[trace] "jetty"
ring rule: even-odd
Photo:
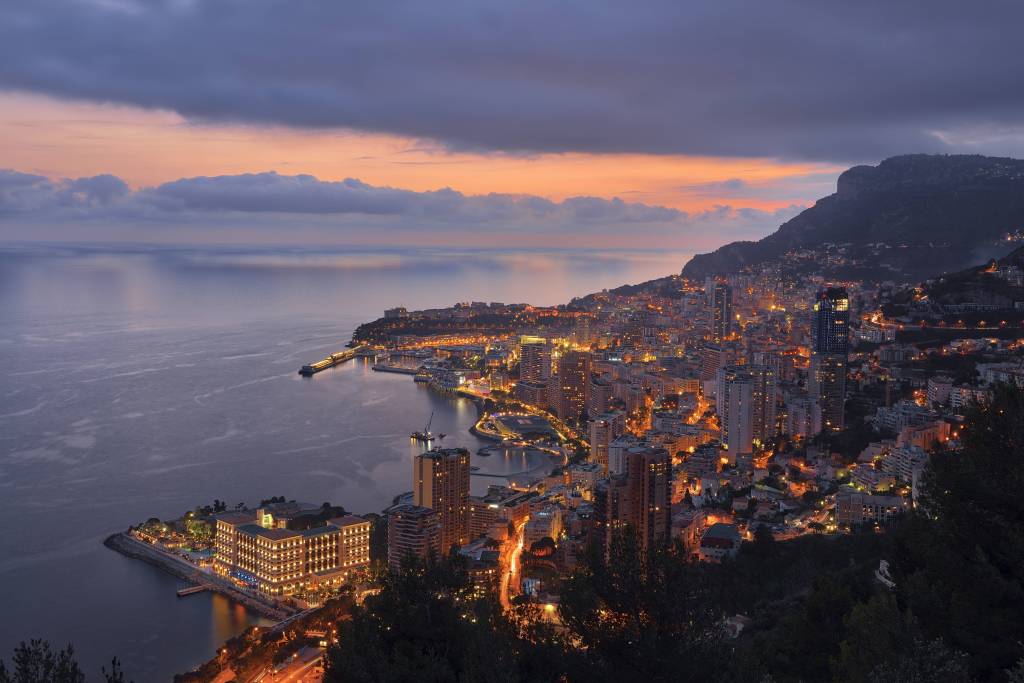
[[[364,344],[352,348],[345,351],[333,353],[321,360],[304,365],[299,369],[298,374],[304,377],[310,377],[319,372],[352,359],[358,356],[363,357],[375,355],[370,346]]]

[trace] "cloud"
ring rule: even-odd
[[[678,186],[673,189],[687,196],[706,198],[721,198],[750,200],[765,199],[775,199],[779,197],[804,197],[811,199],[831,194],[835,189],[836,174],[828,172],[817,172],[801,174],[789,175],[765,181],[748,181],[737,178]]]
[[[25,214],[38,211],[46,212],[61,209],[76,210],[108,206],[118,199],[128,195],[129,189],[125,182],[111,174],[75,179],[66,179],[54,182],[43,176],[0,169],[0,218],[6,215]]]
[[[216,232],[219,228],[271,229],[285,233],[298,227],[320,230],[322,234],[343,237],[371,227],[381,235],[417,231],[426,234],[435,229],[466,231],[482,236],[503,232],[543,235],[550,233],[578,234],[581,238],[620,233],[628,241],[650,236],[681,235],[713,228],[734,235],[763,234],[802,208],[795,206],[773,212],[723,205],[704,212],[690,213],[667,207],[580,195],[557,201],[533,195],[502,194],[468,195],[448,188],[422,192],[367,184],[355,178],[328,182],[309,175],[284,175],[273,172],[183,179],[133,191],[119,178],[109,175],[53,181],[42,176],[0,170],[0,226],[6,225],[23,236],[36,225],[58,228],[79,238],[88,237],[88,226],[130,226],[138,230],[136,237],[145,237],[145,227],[179,226]]]
[[[593,0],[563,2],[484,0],[440,3],[283,0],[224,0],[216,2],[169,0],[37,0],[0,4],[0,88],[179,112],[189,120],[377,131],[435,142],[450,148],[520,152],[578,151],[787,157],[838,161],[873,160],[896,153],[970,151],[1011,153],[1023,149],[1024,88],[1019,87],[1024,58],[1012,29],[1024,24],[1024,3],[1000,0],[980,6],[960,0],[746,2],[739,0],[655,0],[642,4]]]
[[[680,186],[678,190],[687,194],[706,197],[727,196],[735,196],[738,194],[746,193],[751,190],[751,186],[748,182],[738,178],[731,178],[720,181],[711,181],[702,183]]]
[[[336,182],[320,180],[310,175],[290,176],[270,172],[255,174],[181,179],[139,192],[136,198],[138,202],[170,212],[192,211],[297,214],[391,216],[446,222],[524,223],[533,222],[556,223],[668,223],[683,217],[683,212],[670,208],[591,197],[573,197],[557,203],[539,196],[492,193],[485,195],[467,195],[448,188],[424,192],[373,186],[352,178]]]

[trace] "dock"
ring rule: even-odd
[[[211,589],[209,585],[201,584],[179,589],[177,593],[178,598],[207,591]]]
[[[419,371],[418,369],[401,366],[382,364],[378,363],[371,366],[371,370],[379,372],[385,372],[409,375],[416,375]]]
[[[310,377],[319,372],[352,359],[358,356],[363,356],[374,355],[368,345],[360,345],[348,350],[334,353],[318,361],[304,365],[299,369],[298,374],[304,377]]]

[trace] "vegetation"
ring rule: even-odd
[[[22,641],[14,650],[11,660],[10,670],[0,658],[0,683],[85,683],[86,677],[75,659],[73,647],[69,645],[56,652],[47,641],[37,639],[33,639],[27,643]],[[108,683],[125,683],[125,678],[119,661],[116,657],[112,660],[109,672],[105,667],[101,670],[102,679]]]

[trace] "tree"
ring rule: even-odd
[[[0,661],[0,683],[84,683],[85,676],[74,658],[73,648],[70,644],[60,651],[54,652],[49,643],[39,639],[33,639],[27,643],[23,641],[15,648],[12,658],[12,668],[9,672]]]
[[[494,600],[476,598],[461,557],[423,560],[408,557],[399,571],[386,574],[380,594],[366,599],[364,606],[354,609],[351,620],[339,623],[338,643],[328,651],[324,681],[353,683],[415,681],[484,683],[490,681],[557,680],[558,668],[539,665],[538,652],[543,652],[543,642],[538,647],[523,638],[526,631],[504,614]]]
[[[897,659],[900,653],[908,649],[913,641],[910,633],[911,623],[900,612],[895,599],[891,593],[885,592],[874,596],[868,602],[856,604],[845,620],[846,637],[840,645],[840,652],[833,662],[834,680],[846,683],[870,683],[878,665],[887,664]]]
[[[559,614],[568,634],[568,640],[582,646],[583,654],[574,672],[579,680],[613,681],[692,680],[714,679],[720,664],[721,615],[710,600],[706,576],[697,565],[686,560],[682,548],[676,545],[643,552],[632,529],[613,534],[607,563],[595,554],[563,583]]]
[[[776,543],[770,526],[766,524],[761,524],[756,527],[753,536],[753,551],[760,557],[766,557],[772,554]]]
[[[899,601],[915,615],[926,640],[941,638],[953,648],[969,654],[972,674],[984,680],[999,680],[1019,660],[1024,629],[1024,499],[1018,494],[1024,481],[1024,390],[1003,384],[994,389],[991,402],[970,408],[961,437],[961,449],[934,453],[925,472],[920,507],[926,514],[916,514],[898,530],[894,565]]]
[[[908,651],[897,656],[895,660],[876,666],[868,676],[867,683],[964,683],[971,680],[967,664],[967,657],[962,653],[951,651],[941,640],[925,641],[916,638]]]
[[[126,683],[125,676],[118,658],[114,657],[111,662],[111,667],[109,672],[104,666],[101,670],[106,682],[107,683]],[[127,681],[127,683],[132,683],[131,681]]]

